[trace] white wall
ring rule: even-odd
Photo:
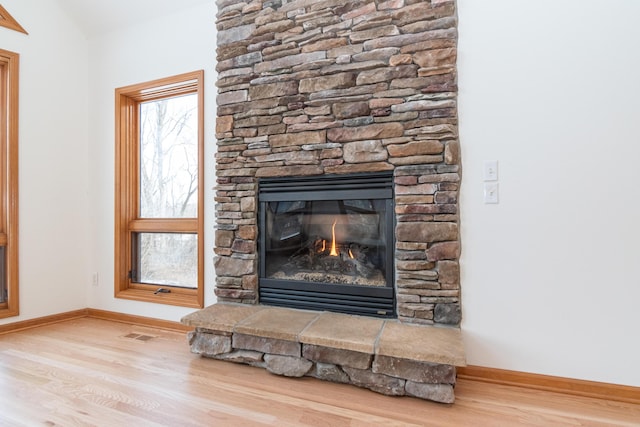
[[[115,154],[114,117],[114,92],[115,88],[201,69],[205,70],[205,134],[206,158],[205,229],[207,233],[205,241],[205,305],[215,303],[213,267],[213,188],[215,181],[214,170],[216,77],[215,72],[215,2],[211,0],[167,17],[153,20],[140,25],[89,39],[89,116],[89,141],[90,227],[91,257],[88,273],[99,272],[99,284],[88,288],[89,296],[88,305],[93,308],[176,321],[194,310],[185,308],[130,301],[114,298],[114,158]]]
[[[29,33],[28,35],[0,27],[0,48],[20,53],[19,160],[20,316],[1,320],[1,324],[85,308],[87,304],[85,288],[88,282],[86,271],[89,249],[87,237],[88,200],[86,139],[88,132],[86,43],[83,37],[70,23],[54,2],[47,0],[3,0],[2,4]]]
[[[459,0],[459,117],[464,171],[461,196],[463,328],[469,364],[629,385],[640,386],[640,340],[637,333],[640,326],[640,267],[638,245],[640,241],[640,78],[640,25],[640,1],[616,0],[609,2],[575,0],[493,1]],[[500,204],[484,205],[482,199],[482,165],[485,160],[499,160]]]

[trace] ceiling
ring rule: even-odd
[[[90,38],[141,22],[168,15],[198,4],[209,3],[215,3],[211,0],[57,0],[61,6],[77,24],[86,36]],[[213,23],[215,10],[212,10],[212,21]]]

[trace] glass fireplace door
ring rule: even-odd
[[[392,317],[394,313],[393,270],[393,215],[392,178],[390,174],[368,174],[362,175],[334,176],[261,180],[259,193],[260,211],[260,301],[266,304]]]
[[[386,204],[385,200],[367,199],[351,200],[295,201],[268,202],[265,206],[266,212],[265,255],[266,277],[331,284],[345,284],[365,286],[386,286],[386,253],[388,245],[386,238]]]

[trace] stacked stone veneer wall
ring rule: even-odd
[[[396,239],[395,258],[398,319],[405,322],[459,325],[460,317],[458,198],[460,173],[457,109],[456,58],[457,32],[455,1],[447,0],[274,0],[256,1],[218,0],[217,111],[216,275],[216,295],[220,301],[258,303],[257,246],[257,180],[261,177],[336,174],[393,170],[395,183]]]

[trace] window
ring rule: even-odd
[[[18,298],[18,84],[19,54],[0,49],[0,318],[19,315]]]
[[[190,307],[204,307],[203,279],[203,70],[116,89],[116,126],[115,297]]]

